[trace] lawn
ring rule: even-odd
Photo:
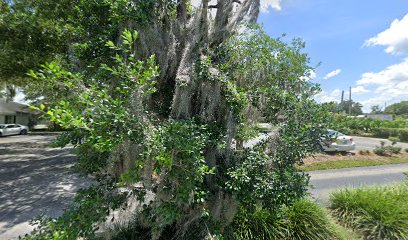
[[[300,171],[305,171],[324,170],[331,169],[350,168],[354,167],[375,166],[380,165],[395,164],[408,163],[408,153],[402,153],[397,155],[389,156],[379,156],[372,153],[366,155],[362,155],[355,153],[356,154],[336,155],[332,155],[320,154],[314,157],[311,157],[305,160],[303,165],[296,167]]]

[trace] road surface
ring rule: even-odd
[[[339,188],[348,187],[350,186],[357,187],[365,185],[386,184],[402,181],[407,178],[404,173],[408,172],[408,164],[397,164],[393,165],[389,165],[365,167],[349,168],[345,169],[325,170],[313,171],[309,172],[311,179],[310,184],[315,187],[310,190],[313,198],[324,205],[328,204],[329,194]]]
[[[38,215],[43,213],[49,216],[54,217],[58,216],[68,207],[77,191],[81,188],[89,185],[89,181],[69,170],[75,160],[75,155],[71,154],[71,149],[50,148],[48,146],[51,140],[56,137],[50,136],[12,136],[12,137],[0,137],[0,240],[15,239],[20,235],[30,232],[32,228],[29,224],[29,220]]]
[[[356,144],[356,150],[373,150],[376,146],[380,146],[380,141],[384,141],[386,144],[387,145],[391,145],[391,143],[389,140],[385,139],[375,138],[361,137],[353,136],[353,138]],[[408,148],[408,143],[401,143],[399,142],[395,145],[404,149]]]

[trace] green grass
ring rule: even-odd
[[[330,198],[330,208],[335,218],[345,226],[354,230],[358,233],[362,235],[364,239],[372,240],[389,239],[408,239],[408,182],[386,186],[380,186],[340,190],[332,194]]]
[[[408,156],[402,157],[381,157],[373,159],[355,159],[335,160],[316,162],[311,164],[299,166],[296,168],[301,171],[307,171],[322,170],[333,169],[350,168],[354,167],[375,166],[380,165],[395,164],[408,163]]]

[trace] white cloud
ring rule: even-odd
[[[356,94],[363,93],[367,93],[371,91],[367,89],[363,86],[358,86],[353,88],[352,87],[351,92]]]
[[[362,74],[361,79],[357,81],[358,87],[363,87],[369,86],[374,88],[375,97],[370,98],[360,102],[367,107],[377,105],[383,105],[385,102],[390,103],[408,99],[408,57],[400,63],[392,65],[383,70],[379,72],[370,72]]]
[[[376,73],[371,72],[363,73],[361,79],[357,81],[357,85],[380,85],[381,87],[388,86],[399,86],[400,83],[408,82],[408,57],[403,62],[396,64],[392,65],[381,71]],[[404,90],[408,93],[407,89]]]
[[[274,9],[278,11],[282,10],[281,4],[281,0],[261,0],[261,12],[266,13],[268,13],[270,8]],[[191,2],[192,6],[197,7],[199,7],[202,1],[200,0],[192,0]],[[217,1],[214,0],[210,1],[210,4],[216,4],[216,2]]]
[[[261,12],[266,13],[268,13],[270,7],[278,11],[282,10],[281,4],[281,0],[261,0]]]
[[[329,93],[325,91],[323,91],[317,94],[314,98],[316,101],[321,103],[328,102],[340,102],[341,98],[341,91],[340,89],[336,89]]]
[[[337,69],[325,75],[323,79],[326,80],[338,75],[341,73],[341,69]]]
[[[314,70],[310,70],[308,74],[306,76],[302,76],[300,79],[300,80],[307,81],[311,80],[316,78],[317,76],[316,72]]]
[[[376,36],[367,40],[364,44],[364,46],[374,46],[379,45],[388,47],[384,50],[388,53],[393,54],[408,54],[408,13],[400,20],[396,19],[391,23],[390,27]]]

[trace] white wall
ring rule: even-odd
[[[19,114],[18,112],[16,119],[16,124],[26,125],[27,126],[29,122],[29,115],[27,114]]]

